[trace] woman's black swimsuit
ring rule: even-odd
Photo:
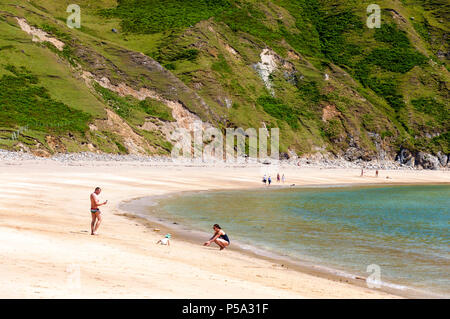
[[[225,235],[221,235],[218,237],[228,242],[229,243],[230,243],[229,236],[228,238],[227,234],[223,234]]]

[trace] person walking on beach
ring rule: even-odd
[[[271,182],[271,178],[269,175],[268,180],[268,186],[270,186]]]
[[[279,184],[280,180],[280,175],[281,174],[277,173],[277,181]]]
[[[377,178],[379,176],[379,172],[380,171],[376,170],[376,174],[375,174]]]
[[[204,246],[210,246],[213,242],[217,244],[220,248],[220,250],[222,250],[230,245],[230,241],[228,236],[227,235],[221,228],[218,224],[214,224],[213,226],[214,234],[208,241],[204,243]]]
[[[361,169],[361,173],[360,177],[363,177],[364,173],[364,171],[365,170]]]
[[[104,201],[106,202],[100,203],[99,199],[98,195],[99,196],[101,192],[101,188],[100,187],[96,187],[94,192],[90,195],[91,207],[91,215],[92,219],[91,224],[91,235],[97,235],[97,231],[101,223],[102,219],[101,212],[99,208],[101,206],[106,205],[108,201]]]
[[[284,185],[285,181],[285,176],[283,172],[281,179],[281,180]]]
[[[266,181],[267,181],[265,173],[262,180],[262,181],[266,186]]]

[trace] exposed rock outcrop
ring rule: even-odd
[[[287,80],[292,79],[296,72],[294,65],[290,62],[283,59],[277,54],[272,50],[264,48],[260,55],[261,61],[253,65],[253,67],[257,72],[263,81],[266,87],[273,95],[274,93],[270,76],[279,68],[283,68],[284,72],[284,76]]]
[[[436,155],[439,160],[441,166],[444,167],[448,166],[449,162],[449,156],[445,154],[443,154],[440,152],[439,151]]]
[[[35,42],[48,42],[54,45],[59,51],[63,51],[65,44],[65,43],[55,38],[50,36],[49,34],[44,31],[29,25],[25,19],[16,17],[16,19],[21,29],[25,32],[30,35],[32,35],[32,41]]]
[[[422,152],[418,152],[416,155],[415,160],[416,166],[421,167],[425,169],[430,169],[435,170],[439,168],[439,160],[437,157],[427,153]]]
[[[143,137],[135,133],[131,127],[119,116],[115,113],[108,109],[106,109],[107,115],[107,120],[96,120],[95,126],[101,129],[107,130],[114,133],[123,138],[124,144],[130,154],[148,154],[146,150],[155,151],[148,143]]]
[[[395,161],[399,163],[400,165],[409,167],[413,167],[421,169],[430,169],[435,170],[441,167],[448,167],[448,162],[449,156],[440,152],[437,153],[436,156],[431,154],[419,151],[415,154],[407,149],[402,148],[397,155]]]
[[[396,158],[396,161],[403,165],[411,167],[414,167],[415,165],[415,158],[411,152],[409,150],[405,149],[401,149]]]

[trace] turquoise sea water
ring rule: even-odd
[[[449,232],[450,210],[450,186],[442,185],[421,186],[346,187],[316,188],[277,188],[255,190],[211,192],[181,195],[160,200],[156,217],[177,222],[186,226],[211,233],[211,225],[218,222],[228,234],[232,243],[236,242],[297,260],[312,262],[352,274],[368,276],[367,266],[373,264],[381,267],[381,281],[401,286],[407,286],[450,296],[450,237]]]

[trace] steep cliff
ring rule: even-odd
[[[366,23],[370,1],[340,0],[218,0],[214,1],[150,0],[79,0],[80,28],[68,28],[67,19],[72,13],[66,10],[73,1],[25,0],[14,1],[0,0],[0,148],[27,151],[44,156],[56,153],[81,151],[141,154],[169,154],[173,143],[169,134],[178,127],[190,129],[197,120],[220,129],[274,127],[280,128],[280,150],[284,157],[318,154],[350,160],[396,160],[406,165],[434,168],[448,165],[449,143],[449,51],[448,44],[449,6],[444,0],[428,1],[410,0],[377,2],[381,10],[381,28],[369,28]]]

